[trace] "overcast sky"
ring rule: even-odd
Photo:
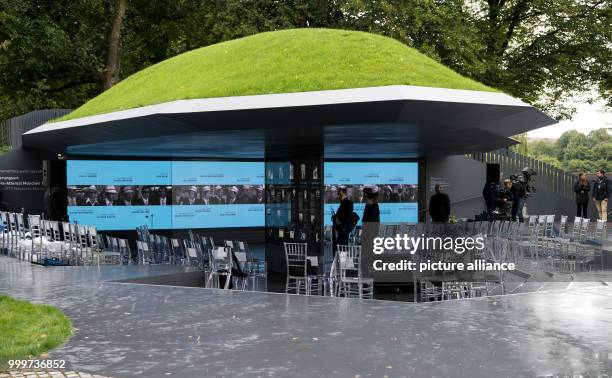
[[[601,128],[612,128],[612,110],[604,108],[604,100],[593,104],[580,104],[576,105],[577,110],[572,120],[560,122],[554,125],[535,130],[528,133],[528,137],[533,138],[558,138],[564,132],[570,130],[575,129],[586,134],[590,131]]]

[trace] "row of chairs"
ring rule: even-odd
[[[489,295],[490,288],[490,284],[485,281],[481,282],[475,281],[448,281],[444,281],[439,285],[435,285],[429,281],[419,281],[420,289],[420,301],[422,302],[439,301],[457,299],[463,299],[480,297]]]
[[[46,220],[41,215],[31,214],[25,216],[23,212],[16,213],[8,212],[0,212],[0,225],[2,229],[1,248],[5,254],[35,263],[44,263],[50,259],[63,264],[78,265],[94,265],[104,263],[116,263],[116,253],[109,249],[103,237],[99,235],[95,226],[91,226],[65,222]],[[127,245],[127,241],[123,240],[120,244],[116,239],[117,245]],[[113,245],[109,240],[108,245]]]
[[[319,295],[372,299],[374,291],[374,280],[363,276],[361,262],[361,245],[338,245],[337,250],[329,271],[327,272],[319,270],[319,261],[318,256],[308,256],[308,243],[289,243],[285,242],[284,247],[286,263],[286,279],[285,292],[294,294]]]
[[[223,245],[217,245],[212,237],[190,231],[187,239],[172,238],[151,233],[147,226],[137,228],[137,264],[168,264],[186,266],[197,268],[205,272],[205,287],[226,288],[232,287],[241,290],[267,288],[267,266],[265,261],[256,258],[246,242],[240,241],[225,240]]]
[[[559,224],[557,229],[554,215],[531,217],[529,223],[530,230],[529,247],[530,255],[542,268],[556,272],[571,273],[578,271],[590,271],[599,263],[603,268],[603,246],[607,231],[607,222],[600,220],[593,222],[587,218],[576,217],[571,225],[567,223],[567,216],[561,216]]]

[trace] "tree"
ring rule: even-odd
[[[106,65],[102,77],[102,89],[107,90],[119,81],[120,69],[121,28],[122,28],[127,6],[127,0],[116,0],[115,3],[114,15],[110,31],[108,38],[107,47]]]
[[[548,140],[540,140],[529,143],[528,152],[529,155],[538,158],[545,156],[553,157],[555,156],[554,151],[555,150],[554,143]]]
[[[590,162],[585,160],[574,159],[567,162],[566,166],[564,168],[568,171],[573,173],[584,172],[592,172]]]
[[[560,138],[553,142],[545,140],[530,142],[528,148],[529,156],[574,173],[581,171],[590,172],[592,173],[599,169],[603,169],[607,171],[612,171],[612,136],[609,129],[602,128],[597,130],[592,131],[587,135],[574,130],[563,133]]]
[[[0,92],[4,98],[2,102],[2,118],[14,116],[27,111],[45,107],[74,107],[99,92],[100,73],[104,48],[104,32],[100,25],[105,25],[106,15],[103,0],[82,0],[47,2],[31,0],[5,0],[0,3]]]
[[[559,118],[568,117],[572,111],[564,102],[569,98],[578,94],[585,95],[587,100],[593,100],[588,94],[594,90],[605,96],[609,96],[612,31],[612,2],[604,0],[479,0],[467,2],[486,45],[483,55],[487,68],[481,79],[484,83],[499,88],[532,104],[537,105]]]
[[[1,109],[0,117],[42,107],[75,107],[121,79],[152,64],[192,49],[265,31],[299,27],[319,27],[342,28],[373,32],[395,38],[467,76],[521,98],[560,118],[572,115],[564,100],[577,93],[597,93],[610,102],[612,79],[611,74],[612,4],[609,0],[287,0],[182,0],[178,1],[146,0],[119,0],[60,0],[52,2],[29,0],[3,0],[0,4],[0,103],[9,107]]]
[[[555,150],[556,156],[559,160],[563,160],[565,151],[569,145],[571,143],[582,134],[576,130],[569,130],[571,131],[564,132],[557,140],[555,144]]]

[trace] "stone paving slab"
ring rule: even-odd
[[[385,301],[303,296],[107,282],[108,280],[163,273],[163,268],[119,267],[84,268],[80,267],[43,268],[0,256],[0,288],[0,292],[35,302],[56,305],[72,319],[75,334],[64,346],[51,352],[49,358],[66,360],[71,369],[112,377],[211,377],[215,376],[340,377],[488,377],[581,376],[610,376],[612,372],[612,289],[608,286],[543,292],[421,304]]]
[[[103,376],[91,374],[75,371],[57,371],[35,370],[29,370],[9,370],[4,372],[0,372],[0,378],[111,378]]]

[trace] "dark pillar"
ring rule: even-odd
[[[285,159],[279,158],[266,159],[266,242],[277,247],[269,248],[270,252],[267,257],[270,270],[285,273],[285,260],[283,242],[308,243],[308,256],[323,256],[323,221],[322,216],[324,190],[323,185],[323,156],[321,147],[311,149],[300,149],[300,152]]]

